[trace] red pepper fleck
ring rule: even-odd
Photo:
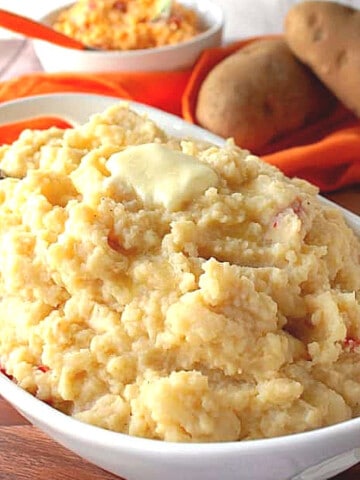
[[[8,379],[13,380],[14,380],[14,377],[13,376],[8,374],[5,369],[6,368],[4,368],[0,366],[0,373],[4,374]]]
[[[121,248],[119,242],[114,233],[111,232],[108,236],[108,244],[110,248],[116,251],[119,251]]]
[[[291,205],[291,207],[295,214],[298,215],[303,212],[302,202],[298,199],[296,199]]]
[[[36,368],[40,371],[44,373],[48,372],[51,369],[48,366],[44,365],[40,365]]]
[[[124,255],[128,255],[137,253],[135,248],[131,248],[125,249],[121,244],[115,234],[111,232],[108,236],[108,244],[111,249],[115,251]]]
[[[180,28],[182,22],[182,18],[178,15],[174,15],[174,14],[169,17],[168,22],[171,26],[172,25],[176,26],[176,28]]]
[[[94,0],[95,1],[90,1],[88,4],[89,11],[90,10],[96,10],[96,1]]]
[[[343,341],[343,347],[350,352],[354,352],[355,348],[360,347],[360,340],[349,337]]]
[[[112,8],[120,11],[121,12],[126,13],[127,9],[127,3],[125,1],[117,0],[119,1],[115,1]]]
[[[294,213],[298,216],[303,212],[303,208],[301,200],[297,199],[295,199],[289,206],[283,209],[276,214],[272,223],[272,228],[277,228],[279,225],[281,218],[286,210],[289,208],[293,210]]]

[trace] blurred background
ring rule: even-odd
[[[231,41],[253,36],[281,32],[283,20],[289,8],[302,0],[212,0],[223,8],[225,16],[224,43],[232,42]],[[33,50],[31,43],[12,33],[0,28],[0,80],[6,80],[30,71],[36,71],[42,68]],[[9,10],[38,20],[50,10],[71,3],[71,0],[0,0],[0,8]],[[360,0],[337,0],[342,3],[360,8]]]
[[[302,0],[214,0],[214,2],[219,4],[223,8],[226,18],[225,34],[224,35],[226,41],[232,40],[265,33],[277,33],[282,31],[282,20],[289,7]],[[0,8],[7,9],[38,19],[49,10],[71,3],[72,0],[0,0]],[[338,0],[339,2],[360,8],[360,0]],[[0,30],[0,35],[8,37],[9,33]]]

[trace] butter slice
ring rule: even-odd
[[[169,211],[179,211],[188,203],[203,193],[210,187],[217,186],[219,181],[218,177],[214,170],[209,166],[200,162],[197,158],[172,149],[166,146],[152,143],[129,147],[118,153],[112,155],[107,162],[107,167],[111,174],[110,183],[114,185],[124,182],[133,188],[145,205],[161,205]]]

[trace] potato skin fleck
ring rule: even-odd
[[[360,117],[360,11],[334,2],[322,1],[308,1],[296,5],[290,9],[286,17],[284,26],[286,41],[293,52],[299,59],[310,67],[318,78],[326,85],[343,104]]]
[[[334,98],[312,73],[309,69],[296,59],[282,38],[255,41],[221,62],[208,74],[199,91],[196,112],[197,122],[204,127],[224,137],[233,137],[239,146],[248,149],[257,154],[261,154],[263,148],[273,140],[291,131],[298,129],[306,123],[326,114],[333,104]]]

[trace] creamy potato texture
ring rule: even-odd
[[[203,442],[251,439],[301,432],[346,420],[360,414],[360,248],[358,239],[346,225],[340,213],[318,202],[316,188],[301,180],[286,178],[281,172],[231,143],[222,148],[197,142],[170,138],[153,122],[120,104],[92,117],[87,124],[69,130],[24,131],[15,143],[0,148],[0,167],[7,177],[0,182],[0,364],[21,387],[75,418],[111,430],[168,441]],[[164,181],[154,188],[118,165],[130,149],[143,155],[150,143],[148,160],[140,163],[145,170],[159,151],[174,162],[175,173],[164,191]],[[202,186],[191,190],[193,170],[181,171],[181,154],[198,169]],[[188,173],[189,183],[179,181]],[[134,171],[140,169],[135,156]]]

